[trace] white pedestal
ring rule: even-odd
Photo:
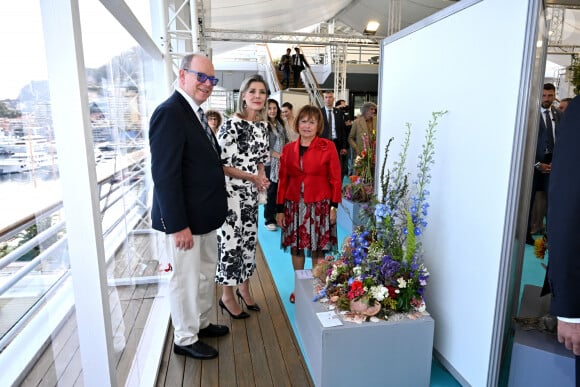
[[[312,279],[296,279],[295,296],[296,325],[305,353],[305,357],[310,369],[313,380],[317,387],[358,386],[408,386],[412,387],[429,386],[432,361],[432,352],[434,329],[434,321],[429,315],[416,320],[388,321],[358,324],[346,322],[342,326],[323,328],[315,313],[326,311],[324,305],[313,301]]]
[[[526,331],[517,326],[515,331],[511,359],[510,372],[508,386],[518,387],[523,386],[549,386],[570,387],[575,386],[575,359],[572,352],[566,349],[563,344],[559,343],[555,335],[533,330]],[[525,284],[522,297],[519,315],[521,317],[532,317],[543,316],[549,312],[550,296],[540,297],[541,287]]]

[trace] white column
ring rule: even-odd
[[[116,386],[116,373],[112,356],[113,351],[103,244],[91,128],[89,117],[89,108],[78,4],[77,0],[42,0],[41,5],[53,119],[56,137],[67,229],[80,348],[85,386]]]

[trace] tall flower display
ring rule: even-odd
[[[365,225],[358,228],[344,241],[341,252],[337,257],[329,256],[324,263],[315,268],[314,274],[325,280],[317,291],[315,300],[323,300],[335,305],[338,309],[352,312],[366,316],[376,315],[386,318],[396,313],[421,312],[425,310],[424,291],[429,278],[429,272],[423,261],[421,237],[427,226],[429,184],[431,180],[430,169],[434,162],[436,125],[446,111],[434,112],[425,132],[425,140],[420,154],[415,175],[410,182],[411,175],[406,169],[407,152],[409,147],[412,126],[408,124],[399,158],[393,165],[393,169],[385,170],[391,139],[387,144],[380,176],[381,196],[373,195],[369,204],[364,211]]]
[[[376,144],[376,134],[373,130],[368,136],[366,132],[363,136],[363,148],[360,153],[356,156],[353,162],[353,167],[355,174],[349,177],[350,181],[343,189],[343,195],[346,199],[358,202],[367,202],[373,197],[374,178],[374,174],[376,162],[376,154],[375,150]]]

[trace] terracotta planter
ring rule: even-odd
[[[375,301],[373,306],[369,306],[365,302],[358,300],[350,300],[350,311],[356,313],[362,314],[368,316],[374,316],[380,311],[381,307],[380,303],[377,301]]]

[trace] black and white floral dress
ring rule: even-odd
[[[257,239],[258,209],[257,190],[253,182],[226,176],[226,189],[228,196],[228,214],[225,222],[218,232],[219,259],[216,272],[216,282],[223,285],[232,286],[240,284],[251,276],[255,268],[255,258]],[[222,165],[230,167],[234,167],[251,174],[258,174],[258,164],[265,164],[269,158],[269,143],[266,122],[252,122],[233,116],[224,123],[218,132],[218,139],[221,149]]]

